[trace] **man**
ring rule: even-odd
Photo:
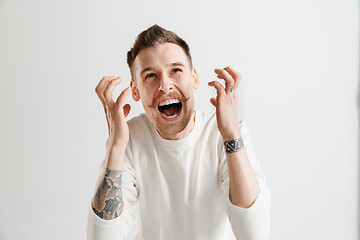
[[[225,86],[216,81],[207,83],[217,90],[217,97],[209,100],[216,108],[215,113],[206,113],[194,110],[194,89],[199,88],[199,77],[193,65],[187,43],[174,33],[155,25],[140,33],[127,57],[132,79],[129,87],[125,89],[114,102],[112,92],[121,81],[120,77],[104,77],[96,87],[96,91],[104,106],[110,134],[107,144],[107,153],[104,163],[104,173],[100,176],[95,195],[89,209],[87,233],[89,239],[123,239],[130,229],[134,216],[138,212],[139,222],[139,231],[136,239],[167,240],[202,239],[211,240],[223,239],[226,217],[229,218],[233,231],[237,239],[261,240],[269,238],[270,226],[270,192],[266,186],[265,179],[252,149],[246,122],[237,120],[237,88],[242,76],[233,68],[215,69],[215,73]],[[145,113],[130,120],[125,121],[130,109],[130,104],[123,105],[130,91],[135,102],[141,100]]]

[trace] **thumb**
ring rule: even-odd
[[[131,88],[130,90],[130,87],[127,87],[126,89],[122,91],[119,97],[117,98],[116,103],[118,105],[120,106],[118,107],[122,107],[125,101],[125,100],[130,92]]]

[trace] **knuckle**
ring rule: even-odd
[[[102,94],[106,97],[107,96],[111,93],[109,88],[105,88]]]
[[[241,78],[241,74],[233,67],[232,66],[229,66],[225,68],[230,71],[235,78]]]
[[[102,89],[103,89],[99,84],[95,89],[95,91],[98,95],[102,93]]]
[[[239,72],[235,71],[234,70],[234,74],[236,78],[241,79],[242,76]]]

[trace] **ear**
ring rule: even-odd
[[[130,84],[131,90],[133,99],[135,100],[133,101],[139,101],[140,99],[139,89],[137,87],[133,79],[132,81],[131,79]]]
[[[192,76],[194,80],[193,87],[194,89],[198,89],[199,87],[199,77],[197,73],[195,68],[193,68],[192,71]]]

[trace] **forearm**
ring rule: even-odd
[[[100,184],[96,190],[96,192],[92,202],[92,206],[95,213],[101,218],[106,220],[110,220],[115,218],[122,214],[123,208],[123,202],[121,186],[122,182],[122,173],[124,154],[125,151],[124,148],[118,147],[112,147],[110,150],[108,164],[107,163],[105,174]]]
[[[241,150],[226,154],[230,185],[230,199],[233,204],[237,206],[245,208],[249,208],[255,201],[260,191],[260,187],[254,172],[252,168],[246,153],[246,151],[243,147]]]

